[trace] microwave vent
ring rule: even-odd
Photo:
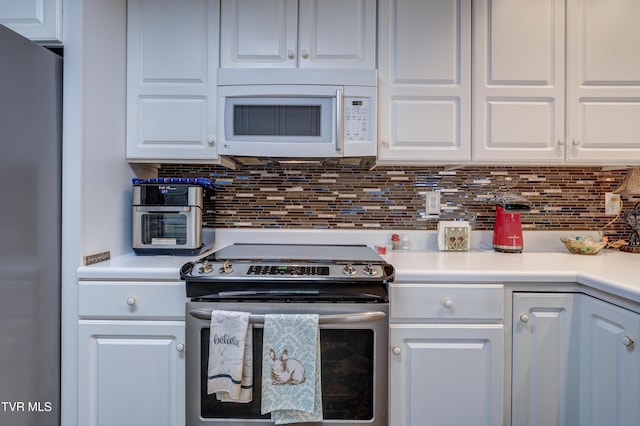
[[[235,156],[227,158],[239,166],[301,166],[299,167],[311,166],[355,167],[370,169],[375,167],[376,161],[376,157],[335,157],[323,159],[301,158],[256,157]]]

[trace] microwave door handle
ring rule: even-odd
[[[344,111],[343,96],[343,92],[341,89],[337,89],[336,92],[336,152],[342,152],[344,143],[344,116],[343,109]]]
[[[343,314],[337,314],[319,315],[319,324],[338,324],[374,322],[382,319],[387,315],[383,312],[379,311],[374,311],[370,312],[355,313]],[[211,310],[205,309],[198,309],[196,310],[190,311],[190,315],[196,318],[204,320],[211,320]],[[259,315],[251,314],[248,321],[253,324],[264,324],[265,315]]]

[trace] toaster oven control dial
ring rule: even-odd
[[[220,267],[219,272],[219,273],[224,274],[230,274],[232,273],[234,269],[232,264],[229,263],[229,261],[225,261],[223,265]]]

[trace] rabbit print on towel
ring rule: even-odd
[[[294,385],[300,384],[306,382],[306,372],[302,363],[296,359],[292,358],[288,358],[288,350],[284,349],[279,359],[276,356],[276,352],[272,349],[270,349],[270,357],[273,362],[271,369],[271,377],[273,385],[283,385],[287,384]]]
[[[322,421],[321,381],[320,366],[320,343],[318,321],[318,315],[308,314],[275,314],[265,316],[263,337],[262,378],[262,397],[261,414],[271,413],[271,418],[276,425],[293,423]]]

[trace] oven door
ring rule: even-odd
[[[321,377],[324,424],[387,426],[388,303],[266,303],[189,302],[187,306],[187,323],[186,410],[187,426],[205,425],[209,426],[271,424],[270,414],[261,415],[262,335],[262,316],[269,313],[298,314],[316,313],[320,315]],[[243,311],[252,313],[254,360],[254,384],[253,401],[249,404],[217,402],[215,395],[207,395],[206,390],[210,313],[212,309],[219,310]]]

